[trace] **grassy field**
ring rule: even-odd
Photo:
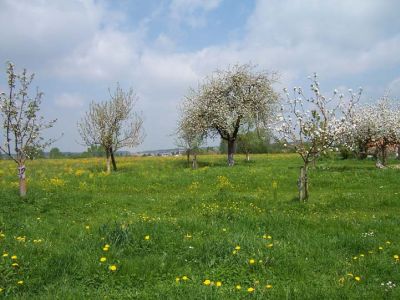
[[[104,160],[93,159],[69,160],[41,160],[28,163],[28,197],[24,200],[19,199],[14,164],[0,160],[0,298],[6,296],[23,299],[308,299],[400,299],[400,279],[400,228],[400,206],[399,169],[377,170],[372,161],[341,160],[323,160],[310,173],[310,200],[307,204],[296,202],[296,184],[300,162],[296,155],[259,155],[247,164],[242,156],[237,156],[237,165],[232,168],[225,167],[225,156],[200,156],[200,169],[194,171],[187,168],[184,158],[126,158],[118,160],[120,170],[110,175],[103,173]]]

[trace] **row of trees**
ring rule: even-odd
[[[227,149],[229,166],[234,166],[234,155],[238,142],[243,152],[249,153],[249,145],[254,142],[255,134],[264,143],[273,136],[278,141],[299,154],[303,161],[299,179],[300,200],[308,199],[308,184],[307,175],[310,164],[314,164],[319,157],[325,153],[337,150],[340,146],[364,154],[368,148],[374,147],[379,150],[382,165],[386,164],[386,155],[388,147],[400,144],[400,110],[392,105],[386,96],[376,104],[365,106],[358,105],[363,90],[354,93],[351,89],[347,97],[335,90],[332,95],[326,96],[322,93],[316,73],[310,79],[311,92],[307,92],[296,86],[291,93],[286,88],[284,100],[272,87],[277,80],[277,76],[263,71],[258,71],[254,65],[237,65],[225,70],[218,70],[205,79],[196,89],[190,89],[181,106],[177,132],[178,144],[186,149],[188,157],[193,154],[192,166],[197,167],[196,152],[208,138],[220,137]],[[7,65],[8,91],[1,93],[0,98],[3,142],[0,147],[0,151],[17,163],[21,197],[26,195],[25,170],[25,161],[54,142],[54,139],[46,140],[41,136],[42,131],[53,126],[56,120],[47,122],[39,115],[42,93],[37,90],[33,97],[28,95],[29,87],[34,77],[25,70],[20,74],[16,74],[13,63]],[[132,89],[125,91],[118,84],[114,91],[109,90],[109,100],[99,103],[92,102],[87,112],[78,124],[78,129],[84,144],[90,147],[102,147],[107,158],[107,171],[116,170],[115,152],[122,147],[134,147],[141,143],[144,137],[142,117],[134,111],[137,98]]]
[[[228,166],[234,166],[233,154],[238,140],[238,133],[242,131],[249,132],[262,129],[273,134],[276,140],[298,153],[303,161],[298,182],[300,200],[306,200],[308,196],[308,172],[310,165],[314,165],[321,156],[329,152],[344,148],[357,152],[373,147],[379,150],[382,165],[386,164],[386,152],[388,147],[400,144],[400,109],[392,107],[387,97],[375,104],[361,107],[359,101],[362,94],[361,88],[356,92],[350,89],[347,97],[336,90],[329,96],[323,95],[316,73],[310,79],[310,92],[305,91],[300,87],[295,87],[292,92],[284,89],[285,96],[282,100],[272,88],[277,76],[257,71],[250,65],[234,66],[226,71],[217,71],[209,77],[195,90],[190,90],[182,105],[178,129],[178,136],[189,153],[194,151],[209,137],[219,136],[226,142],[228,149]]]

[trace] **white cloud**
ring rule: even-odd
[[[205,13],[215,9],[219,6],[222,0],[172,0],[170,7],[170,16],[175,22],[180,23],[185,23],[193,27],[203,27],[206,23],[206,18]]]

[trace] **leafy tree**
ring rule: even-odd
[[[19,75],[15,71],[15,67],[10,61],[7,65],[8,91],[0,93],[0,117],[2,124],[2,135],[3,141],[0,145],[0,151],[7,155],[11,159],[15,161],[18,167],[19,185],[20,196],[25,197],[27,192],[26,181],[26,168],[25,163],[27,158],[33,158],[36,153],[53,143],[53,139],[46,140],[41,136],[43,131],[53,126],[56,120],[47,122],[39,114],[43,93],[37,89],[35,95],[32,97],[28,95],[30,85],[34,78],[34,74],[29,74],[25,68]]]
[[[138,100],[131,87],[126,93],[118,84],[115,91],[112,94],[109,90],[110,100],[100,103],[91,102],[89,110],[78,124],[78,129],[82,139],[85,144],[90,147],[94,145],[102,147],[106,153],[107,161],[107,172],[111,172],[111,162],[115,172],[117,169],[115,158],[115,152],[119,149],[125,147],[132,148],[138,145],[142,142],[144,137],[143,128],[143,120],[134,110],[134,106]]]
[[[264,72],[256,72],[254,67],[249,65],[237,65],[231,68],[216,71],[201,84],[199,86],[197,90],[192,89],[187,95],[182,107],[181,114],[182,123],[189,127],[187,130],[195,132],[200,136],[213,138],[219,135],[228,145],[228,166],[234,166],[234,154],[239,131],[242,126],[248,124],[252,124],[257,127],[264,125],[271,119],[271,115],[278,100],[278,96],[273,90],[272,85],[275,81],[274,77]]]
[[[54,159],[63,158],[65,155],[61,152],[59,148],[55,147],[51,149],[49,153],[49,158]]]

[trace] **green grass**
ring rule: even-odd
[[[104,160],[41,160],[28,163],[28,197],[22,201],[18,196],[15,166],[9,161],[0,161],[0,230],[5,236],[0,239],[0,254],[8,252],[9,257],[0,257],[0,295],[20,299],[266,299],[400,299],[400,287],[386,289],[380,285],[389,281],[400,284],[400,265],[393,257],[400,254],[400,206],[399,169],[377,170],[372,161],[341,160],[322,160],[310,172],[310,198],[307,204],[297,202],[296,182],[301,162],[296,155],[258,155],[248,164],[242,156],[237,156],[237,165],[232,168],[225,167],[225,156],[200,156],[200,168],[194,171],[185,167],[185,158],[127,158],[118,160],[120,171],[107,176],[103,172]],[[202,284],[207,279],[213,282],[222,281],[222,287]],[[11,255],[17,255],[18,267],[11,267]],[[272,185],[275,180],[278,185],[275,199]],[[117,265],[117,272],[108,271],[109,265]],[[105,244],[111,245],[108,252],[102,250]],[[103,256],[108,259],[103,264],[98,260]],[[232,254],[237,244],[242,249]],[[255,289],[253,293],[246,291],[250,286]],[[234,290],[238,283],[243,289]],[[181,280],[185,274],[190,280]]]

